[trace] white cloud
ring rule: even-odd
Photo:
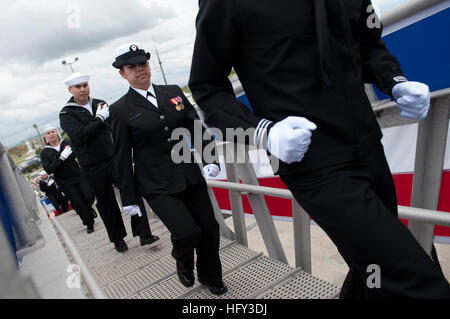
[[[33,123],[41,127],[48,123],[59,123],[58,113],[70,96],[62,80],[70,74],[70,68],[60,63],[64,59],[76,57],[80,58],[73,66],[75,70],[90,74],[91,96],[104,99],[111,103],[124,94],[128,88],[127,82],[120,77],[117,70],[112,67],[115,48],[124,43],[136,40],[142,43],[151,54],[152,79],[153,83],[163,83],[162,75],[156,60],[153,39],[156,43],[167,79],[171,83],[185,85],[188,80],[193,44],[195,37],[195,17],[198,9],[197,0],[141,0],[121,1],[55,0],[33,1],[18,0],[10,2],[1,1],[3,13],[0,23],[0,29],[9,31],[0,33],[0,39],[2,67],[0,71],[0,141],[8,145],[14,144],[27,137],[35,135]],[[73,22],[76,12],[71,5],[79,8],[80,28],[69,28],[67,24]]]

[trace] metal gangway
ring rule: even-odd
[[[272,188],[260,186],[248,154],[249,148],[227,143],[218,143],[218,153],[237,152],[246,160],[238,163],[225,163],[227,181],[207,181],[209,194],[219,223],[221,236],[220,253],[223,266],[224,279],[230,289],[228,293],[217,298],[197,282],[192,288],[186,288],[179,283],[175,270],[175,260],[170,256],[171,249],[170,234],[160,220],[149,214],[151,230],[162,239],[152,245],[141,247],[137,238],[125,238],[130,249],[124,253],[117,253],[109,241],[103,224],[96,218],[95,232],[88,235],[74,211],[47,220],[45,208],[40,206],[30,186],[12,160],[4,146],[0,144],[0,210],[1,214],[0,239],[0,281],[1,287],[0,298],[42,298],[33,280],[21,272],[21,262],[50,244],[40,230],[43,224],[50,223],[70,262],[78,267],[83,291],[88,298],[138,299],[157,298],[165,299],[228,298],[232,299],[265,298],[283,299],[336,298],[340,288],[312,275],[310,217],[293,198],[289,190]],[[432,101],[428,117],[418,122],[418,132],[411,207],[399,206],[399,217],[409,221],[409,228],[426,251],[430,254],[435,225],[450,226],[450,213],[437,211],[450,111],[450,88],[432,92]],[[273,196],[291,200],[293,214],[292,231],[294,236],[295,266],[289,266],[264,196]],[[367,91],[375,113],[382,128],[404,125],[417,122],[400,117],[400,112],[394,102],[377,100],[369,85]],[[247,195],[269,256],[249,250],[242,200]],[[213,188],[228,189],[234,229],[228,227],[214,195]],[[127,233],[131,234],[129,216],[124,216]],[[443,1],[428,1],[430,6]],[[405,11],[396,13],[403,18]],[[397,20],[390,15],[391,24]],[[236,87],[235,92],[243,89]]]

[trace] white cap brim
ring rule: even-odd
[[[64,84],[65,84],[69,87],[80,84],[88,82],[90,77],[89,75],[80,73],[78,72],[76,72],[64,80]]]
[[[47,133],[45,132],[52,130],[56,130],[57,132],[57,127],[54,125],[46,125],[43,129],[43,133]]]

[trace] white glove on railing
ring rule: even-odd
[[[422,119],[426,117],[430,106],[430,94],[429,87],[425,84],[419,82],[407,81],[395,85],[392,90],[392,95],[400,108],[402,110],[401,115],[402,116],[415,119]]]
[[[96,117],[98,117],[103,121],[105,121],[109,116],[109,106],[105,103],[101,103],[100,105],[99,103],[96,113]]]
[[[61,153],[60,158],[61,160],[65,160],[71,155],[72,151],[70,144],[68,147],[67,145]]]
[[[219,174],[220,170],[219,166],[215,164],[209,164],[203,167],[203,174],[205,178],[215,177]]]
[[[295,162],[300,162],[303,158],[308,149],[311,142],[312,131],[314,131],[317,127],[317,125],[303,117],[290,116],[283,120],[276,123],[269,131],[267,143],[267,148],[269,152],[284,162],[289,164]]]
[[[124,206],[123,209],[124,213],[131,216],[136,215],[138,215],[140,218],[142,215],[142,214],[138,205],[130,205],[128,206]]]

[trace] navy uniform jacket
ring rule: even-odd
[[[53,183],[53,184],[49,186],[47,182],[41,179],[39,182],[39,189],[43,192],[45,192],[47,197],[49,197],[52,202],[54,198],[57,202],[62,196],[62,195],[60,191],[56,185],[56,183]]]
[[[317,124],[317,130],[313,132],[311,145],[302,162],[290,164],[280,163],[279,174],[309,170],[347,161],[358,159],[379,143],[382,135],[364,89],[364,83],[375,83],[383,92],[390,94],[396,78],[403,75],[398,62],[388,51],[380,38],[382,29],[373,27],[373,12],[367,12],[371,0],[280,0],[275,2],[271,0],[199,0],[199,11],[196,21],[197,34],[189,83],[194,98],[199,106],[205,113],[205,121],[208,125],[220,128],[224,132],[227,127],[255,128],[263,118],[276,122],[290,116],[302,116]],[[233,66],[237,73],[253,109],[253,113],[236,99],[227,76]],[[325,7],[322,11],[317,8],[321,2]]]
[[[194,108],[177,85],[153,85],[158,103],[158,109],[141,95],[131,88],[124,96],[110,106],[110,115],[114,142],[115,170],[123,204],[125,206],[138,203],[138,196],[149,197],[153,195],[166,195],[178,193],[184,191],[189,184],[194,185],[203,180],[200,168],[196,162],[175,164],[171,156],[173,146],[180,142],[181,138],[177,136],[180,140],[171,140],[172,130],[182,127],[187,128],[192,139],[194,135],[194,121],[199,119]],[[180,97],[184,106],[183,110],[177,110],[170,100],[176,97]],[[132,163],[134,159],[134,172]]]
[[[61,128],[67,133],[72,143],[72,147],[76,152],[79,163],[81,167],[88,167],[108,160],[113,157],[113,151],[111,130],[107,120],[104,122],[99,118],[95,116],[98,104],[106,102],[96,99],[90,99],[93,110],[93,114],[74,102],[73,96],[62,109],[59,116]]]
[[[70,143],[64,140],[61,140],[60,148],[59,152],[53,148],[49,146],[45,146],[40,155],[42,165],[45,171],[49,174],[53,174],[55,179],[59,186],[64,189],[64,185],[71,185],[79,182],[81,178],[81,172],[78,164],[75,159],[75,152],[73,151],[68,158],[64,160],[60,159],[61,152],[63,151],[65,147],[70,145]]]

